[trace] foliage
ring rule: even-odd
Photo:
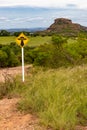
[[[1,30],[0,32],[0,36],[10,36],[10,32],[9,32],[5,30]]]
[[[69,55],[73,55],[72,56],[75,60],[77,65],[78,62],[79,63],[83,63],[81,62],[85,63],[84,62],[86,63],[87,55],[87,39],[85,38],[78,37],[76,41],[75,39],[75,41],[64,45],[66,50],[71,54]]]
[[[13,47],[12,49],[10,45],[3,45],[0,49],[0,67],[12,67],[17,66],[21,63],[20,62],[18,58],[18,56],[15,52],[18,50],[13,51]]]
[[[50,51],[52,50],[48,49],[51,47],[47,44],[43,45],[42,45],[32,50],[31,55],[33,58],[33,64],[39,66],[47,66],[48,62],[49,64],[50,56]]]
[[[55,60],[56,64],[54,64],[55,67],[64,66],[66,66],[70,64],[74,64],[74,61],[72,57],[66,50],[64,47],[64,43],[67,44],[67,38],[60,35],[55,35],[52,37],[53,49],[54,47],[53,52],[53,58],[52,56],[53,60],[53,64]]]
[[[58,47],[62,46],[63,43],[67,43],[67,39],[59,35],[54,35],[53,37],[52,35],[52,40],[53,44],[58,46]]]
[[[6,52],[2,50],[0,50],[0,67],[6,67],[7,66],[7,62],[6,62],[8,57]]]
[[[30,34],[30,32],[24,31],[16,32],[12,33],[7,31],[8,30],[1,30],[0,32],[0,36],[11,36],[12,35],[18,37],[16,36],[20,36],[18,35],[23,32],[26,36],[29,36]]]
[[[24,51],[25,59],[25,63],[33,64],[37,66],[42,66],[50,68],[57,68],[63,66],[67,67],[68,66],[82,64],[87,63],[87,44],[86,34],[79,34],[79,36],[75,39],[67,39],[66,37],[60,36],[52,36],[52,40],[51,42],[51,37],[45,36],[47,37],[31,37],[30,40],[30,45],[26,46],[25,47]],[[14,42],[9,43],[11,44],[5,45],[0,44],[0,56],[1,54],[0,61],[0,67],[9,67],[16,66],[21,64],[21,48]],[[32,42],[32,46],[31,44]],[[6,61],[8,62],[5,62]]]
[[[22,33],[26,35],[27,36],[31,35],[30,34],[30,32],[23,31],[21,32],[14,32],[14,34],[13,35],[17,37]]]
[[[86,75],[87,67],[83,66],[84,67],[79,66],[78,67],[72,68],[68,68],[66,69],[62,68],[54,70],[43,71],[42,69],[37,71],[33,77],[29,78],[29,83],[24,96],[19,105],[19,108],[28,112],[32,111],[33,112],[37,114],[40,118],[42,123],[47,126],[49,126],[56,130],[63,130],[61,129],[68,130],[74,130],[75,126],[78,124],[86,124],[87,122],[87,92],[86,94],[87,88]]]

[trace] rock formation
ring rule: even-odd
[[[63,18],[57,18],[57,20],[56,18],[54,22],[46,31],[46,33],[51,34],[55,34],[56,33],[57,34],[70,35],[74,36],[75,35],[79,33],[80,32],[87,32],[87,27],[81,26],[80,24],[72,23],[73,22],[69,19]]]

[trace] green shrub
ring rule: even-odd
[[[67,39],[59,35],[56,36],[55,34],[53,37],[52,35],[52,41],[55,46],[58,46],[59,49],[62,45],[62,44],[67,43]]]
[[[70,55],[72,55],[72,56],[75,60],[77,64],[80,63],[85,63],[83,62],[87,63],[86,61],[87,55],[87,40],[81,39],[79,39],[75,41],[67,44],[65,44],[65,49],[67,50]]]
[[[5,51],[1,50],[0,51],[0,67],[6,67],[7,66],[7,62],[6,62],[8,58],[8,56]]]
[[[19,54],[19,48],[18,51],[14,45],[13,47],[10,45],[3,45],[0,49],[0,67],[12,67],[20,65],[20,61],[18,55],[19,57],[20,52]]]

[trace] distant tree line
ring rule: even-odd
[[[46,33],[38,32],[33,32],[33,33],[25,31],[13,32],[9,32],[6,30],[1,30],[0,32],[0,36],[17,36],[15,37],[19,36],[22,32],[27,36],[31,36],[33,37],[40,36],[46,36]]]
[[[10,36],[11,35],[10,32],[9,32],[5,30],[1,30],[0,32],[0,36]]]
[[[34,36],[32,37],[41,36],[46,36],[46,34],[43,34],[38,32],[30,33],[32,32],[22,31],[13,32],[9,32],[6,30],[1,30],[0,32],[0,36],[16,36],[16,37],[20,35],[22,32],[27,36]]]
[[[19,36],[20,33],[23,33],[21,32],[9,32],[6,30],[1,30],[0,32],[0,36],[17,36],[15,37]],[[23,32],[26,36],[29,36],[30,34],[30,32],[23,31]]]
[[[87,39],[87,32],[79,32],[78,35],[71,35],[73,36],[69,35],[66,35],[62,33],[63,34],[59,33],[61,34],[57,33],[59,34],[56,33],[56,34],[53,32],[42,31],[30,32],[25,31],[15,32],[9,32],[6,30],[1,30],[0,32],[0,36],[17,36],[15,37],[19,36],[19,34],[23,32],[26,36],[30,36],[35,37],[40,36],[44,37],[47,36],[60,35],[66,37],[78,37],[79,33],[80,35],[84,35]]]

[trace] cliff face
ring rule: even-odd
[[[48,33],[60,33],[61,35],[61,33],[69,35],[67,34],[72,35],[74,35],[78,33],[79,32],[84,31],[82,32],[86,31],[85,32],[87,31],[87,27],[82,26],[79,24],[71,23],[73,22],[69,19],[61,18],[57,18],[59,19],[55,19],[54,23],[45,31]]]

